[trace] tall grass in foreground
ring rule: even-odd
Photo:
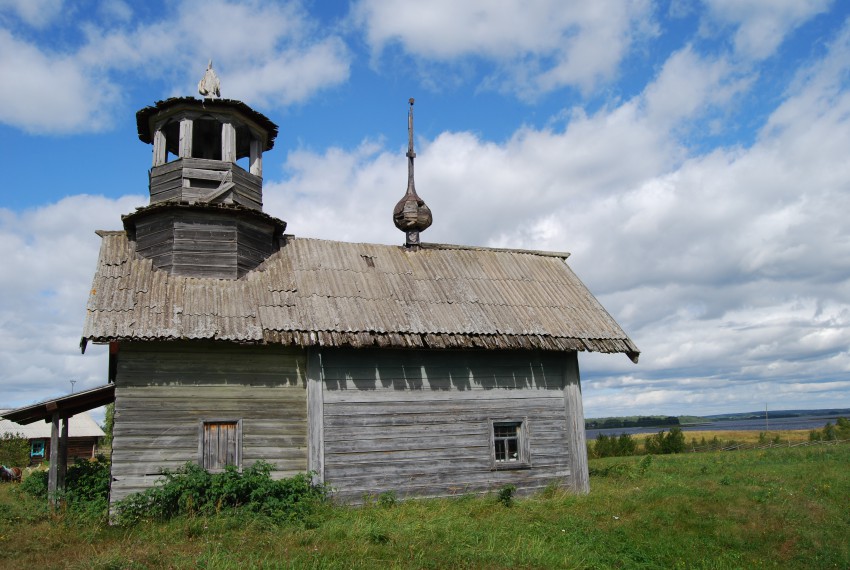
[[[50,515],[42,506],[7,485],[0,487],[0,553],[4,567],[79,568],[514,568],[850,568],[849,445],[751,451],[597,459],[591,461],[591,495],[577,497],[555,489],[504,504],[495,492],[491,496],[397,502],[383,499],[359,508],[325,505],[309,520],[282,524],[257,514],[181,516],[164,523],[142,524],[128,528],[110,527],[69,514]]]

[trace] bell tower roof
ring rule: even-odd
[[[144,107],[136,113],[137,128],[139,139],[146,144],[152,144],[155,135],[157,123],[179,115],[186,112],[208,114],[220,113],[232,115],[237,115],[244,120],[253,123],[256,128],[266,134],[263,147],[264,152],[272,149],[278,133],[278,126],[267,117],[241,101],[229,99],[213,99],[209,98],[202,100],[192,97],[174,97],[156,102],[153,106]]]

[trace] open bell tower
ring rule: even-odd
[[[236,279],[257,266],[277,249],[286,223],[262,212],[262,154],[272,149],[279,128],[271,120],[240,101],[215,98],[219,83],[210,65],[198,88],[205,99],[189,97],[171,98],[142,109],[136,114],[139,139],[153,146],[153,159],[149,179],[150,204],[122,218],[128,235],[136,242],[136,253],[152,260],[156,267],[177,275]]]

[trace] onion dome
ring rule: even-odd
[[[432,215],[430,209],[416,193],[414,181],[414,160],[415,156],[413,138],[413,109],[414,99],[411,97],[408,119],[409,144],[407,153],[408,161],[408,184],[405,196],[395,205],[393,213],[393,220],[396,227],[406,233],[406,247],[417,250],[419,246],[419,232],[423,231],[432,225]]]

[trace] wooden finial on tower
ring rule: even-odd
[[[212,68],[212,60],[210,59],[205,73],[198,85],[198,90],[200,94],[206,98],[211,98],[220,97],[220,81]]]

